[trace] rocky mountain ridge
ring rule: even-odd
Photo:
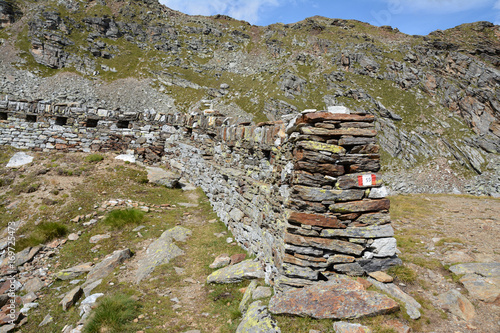
[[[221,15],[209,17],[185,15],[159,4],[156,0],[140,1],[84,1],[74,0],[12,1],[2,0],[0,4],[1,18],[0,93],[28,99],[48,99],[56,103],[77,103],[103,107],[139,110],[160,109],[165,112],[192,112],[203,110],[208,102],[225,114],[237,115],[243,120],[272,120],[310,108],[325,109],[334,105],[344,105],[354,110],[362,110],[376,115],[385,172],[393,189],[400,192],[447,192],[500,195],[500,56],[500,28],[488,22],[477,22],[423,36],[408,36],[390,27],[376,27],[357,21],[314,17],[292,24],[275,24],[265,27],[256,26]]]

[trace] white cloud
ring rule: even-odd
[[[267,8],[274,7],[278,7],[283,0],[212,0],[208,1],[204,0],[160,0],[161,3],[172,9],[193,15],[208,15],[223,14],[228,15],[234,18],[247,21],[253,24],[258,24],[260,13]]]
[[[437,14],[436,13],[444,14],[447,13],[455,13],[490,6],[496,1],[495,7],[500,5],[500,0],[383,0],[387,5],[390,11],[394,13],[396,11],[403,12],[420,12]]]

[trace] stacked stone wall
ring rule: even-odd
[[[143,162],[166,164],[203,189],[221,220],[230,228],[239,244],[252,253],[264,264],[267,279],[281,286],[304,286],[333,273],[345,273],[355,275],[386,268],[399,262],[395,254],[396,245],[388,213],[389,208],[379,171],[380,161],[373,116],[364,114],[338,114],[326,112],[311,112],[300,114],[290,122],[278,121],[254,125],[238,123],[236,119],[226,117],[213,112],[206,114],[164,114],[149,110],[135,113],[48,103],[43,101],[13,101],[3,98],[0,104],[0,144],[37,150],[80,151],[119,151],[134,150],[136,157]]]

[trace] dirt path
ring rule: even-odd
[[[402,288],[424,305],[425,318],[418,327],[418,332],[488,332],[495,333],[500,331],[500,308],[496,305],[475,299],[459,281],[457,276],[453,276],[446,268],[454,264],[473,262],[500,262],[500,199],[446,195],[410,195],[391,198],[391,213],[398,243],[405,265],[417,273],[417,281],[413,283],[402,283]],[[458,290],[471,301],[475,309],[475,317],[468,322],[454,315],[442,310],[439,306],[438,296],[452,289]]]

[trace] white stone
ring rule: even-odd
[[[375,239],[371,245],[370,246],[375,257],[388,257],[392,256],[396,253],[396,249],[397,243],[395,238],[378,238],[380,239]]]
[[[19,153],[15,153],[9,161],[6,166],[8,168],[17,168],[30,163],[33,161],[33,157],[23,152],[17,152]]]
[[[385,198],[387,195],[388,197],[388,191],[386,187],[385,186],[381,186],[381,187],[372,188],[368,197],[372,199],[378,199]]]
[[[136,162],[135,156],[132,154],[121,154],[117,156],[116,155],[115,159],[120,160],[122,160],[127,162],[134,163]]]
[[[98,298],[104,295],[103,293],[95,293],[97,294],[93,294],[85,298],[81,303],[79,307],[80,311],[80,316],[81,316],[90,312],[91,310],[92,305],[95,304],[95,303],[97,299]]]
[[[344,106],[328,106],[328,112],[338,114],[350,114],[350,109]]]

